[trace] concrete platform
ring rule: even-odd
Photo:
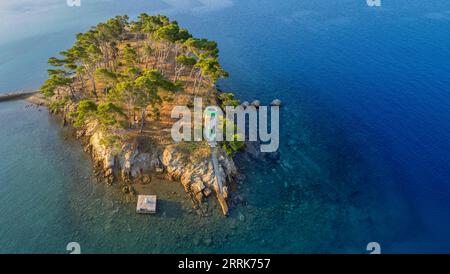
[[[0,101],[5,101],[18,99],[22,99],[26,97],[30,96],[39,92],[38,90],[32,90],[30,91],[20,91],[8,93],[4,93],[0,92]]]
[[[155,195],[138,195],[138,200],[137,205],[136,212],[142,214],[149,214],[156,213],[156,208],[157,196]]]

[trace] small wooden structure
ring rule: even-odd
[[[143,214],[156,213],[156,208],[157,196],[155,195],[138,195],[137,208],[136,210],[138,214],[139,213]]]

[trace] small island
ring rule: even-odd
[[[151,184],[154,176],[163,176],[174,181],[180,181],[196,207],[208,202],[208,197],[214,196],[218,199],[224,215],[228,214],[228,204],[229,192],[238,175],[232,156],[245,147],[244,141],[222,142],[214,149],[205,141],[175,143],[171,137],[171,127],[175,121],[171,116],[172,108],[182,105],[193,109],[194,99],[201,98],[205,105],[234,106],[240,104],[231,93],[219,93],[215,83],[220,78],[229,76],[219,64],[219,51],[216,42],[193,37],[187,30],[165,16],[141,14],[136,21],[129,21],[128,16],[117,16],[92,28],[87,32],[77,34],[75,44],[70,49],[61,51],[59,57],[51,57],[48,61],[52,68],[48,70],[49,77],[40,89],[50,112],[62,116],[63,124],[74,126],[77,138],[83,140],[86,152],[90,153],[94,163],[96,175],[108,184],[118,183],[124,193],[136,195],[136,184]]]

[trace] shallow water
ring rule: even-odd
[[[0,13],[6,10],[8,15],[0,24],[0,30],[9,34],[11,39],[0,42],[0,91],[38,87],[45,77],[46,59],[72,43],[74,34],[107,17],[126,13],[133,16],[141,12],[163,11],[196,35],[219,41],[223,66],[231,73],[231,78],[220,82],[221,88],[234,91],[243,100],[259,99],[265,104],[278,97],[284,102],[281,115],[281,159],[277,162],[256,163],[243,158],[236,160],[246,178],[239,191],[246,199],[246,204],[233,206],[230,218],[223,218],[214,202],[206,219],[190,212],[190,203],[178,184],[162,182],[154,189],[162,200],[157,216],[139,216],[134,213],[134,202],[128,203],[119,190],[97,183],[91,176],[90,160],[76,140],[60,127],[60,122],[45,111],[27,107],[24,101],[0,103],[0,252],[40,252],[63,253],[68,242],[79,241],[83,252],[167,253],[172,252],[342,252],[364,252],[368,242],[379,241],[383,252],[448,252],[450,245],[449,179],[450,175],[450,99],[447,92],[450,81],[447,73],[450,63],[450,38],[445,34],[450,24],[449,5],[441,1],[384,3],[381,9],[368,8],[363,1],[340,1],[338,5],[324,1],[155,1],[148,3],[133,1],[126,5],[115,1],[90,1],[79,8],[68,8],[59,0],[47,0],[46,4],[30,5],[30,1],[23,0],[13,4],[0,4]],[[25,8],[28,17],[14,28],[9,25],[23,14]]]
[[[335,212],[328,213],[330,209],[340,211],[344,207],[336,202],[330,206],[317,199],[323,194],[308,193],[299,189],[288,189],[277,180],[287,176],[275,173],[273,165],[268,165],[261,171],[262,164],[257,170],[244,161],[248,168],[242,170],[249,177],[241,191],[247,199],[247,205],[236,205],[228,219],[221,216],[219,206],[212,202],[208,217],[197,216],[191,208],[191,204],[180,184],[172,182],[153,182],[152,192],[159,194],[158,213],[153,217],[134,214],[135,201],[121,193],[117,187],[108,187],[93,178],[88,155],[81,150],[81,144],[73,138],[70,130],[61,128],[61,121],[47,114],[45,108],[28,107],[25,101],[2,103],[0,125],[8,129],[1,132],[0,139],[2,140],[0,170],[3,180],[0,188],[2,215],[2,224],[0,234],[2,252],[45,252],[56,253],[65,252],[66,244],[72,241],[79,242],[86,253],[99,252],[153,253],[184,252],[271,252],[330,251],[318,244],[332,239],[336,233],[336,228],[346,225],[336,220]],[[315,226],[323,223],[335,222],[335,228],[322,228],[319,232]],[[308,195],[317,197],[312,199]]]

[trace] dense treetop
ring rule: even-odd
[[[57,97],[61,100],[76,102],[79,108],[71,115],[80,125],[86,117],[96,117],[101,123],[111,126],[124,119],[129,129],[136,127],[136,112],[141,114],[141,130],[142,132],[149,107],[157,117],[162,100],[159,94],[163,91],[174,93],[188,89],[193,97],[197,96],[199,89],[206,86],[212,86],[219,78],[228,76],[219,63],[219,51],[216,42],[193,37],[188,30],[180,27],[176,21],[171,21],[168,17],[161,15],[152,16],[143,13],[134,21],[130,21],[128,16],[117,16],[97,25],[86,32],[77,34],[76,41],[72,47],[60,52],[60,57],[50,57],[48,62],[53,68],[48,70],[49,77],[40,89],[47,97]]]

